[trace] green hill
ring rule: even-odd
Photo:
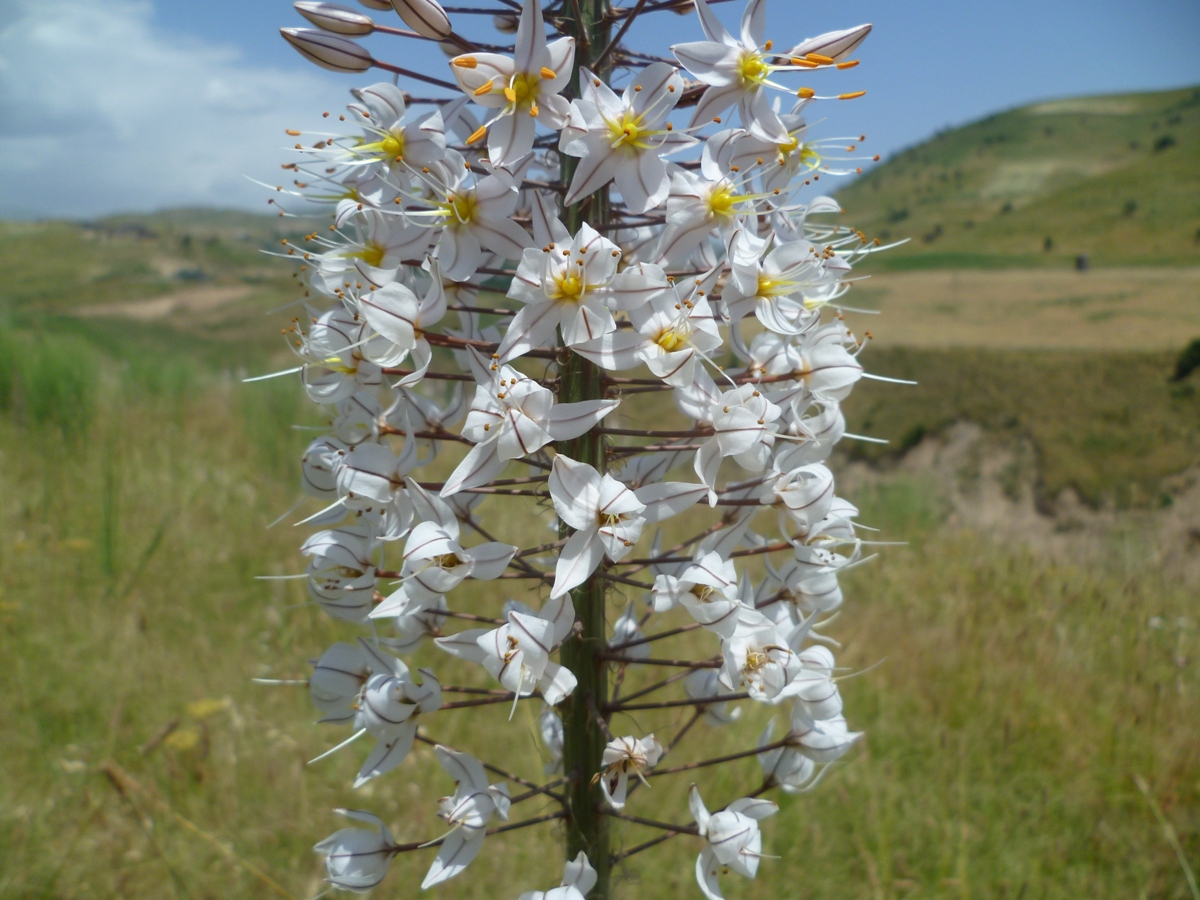
[[[894,157],[837,193],[848,219],[870,236],[885,240],[910,239],[908,244],[882,255],[873,265],[894,268],[1069,264],[1077,254],[1087,254],[1093,264],[1200,264],[1200,86],[1161,92],[1063,99],[1017,108],[941,134]]]

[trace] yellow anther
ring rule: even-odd
[[[806,87],[801,87],[797,92],[797,96],[802,99],[810,99],[815,96],[815,92],[813,89]]]
[[[833,58],[821,54],[813,53],[806,54],[806,59],[812,62],[824,65],[829,65],[834,63]]]
[[[855,67],[859,64],[859,60],[848,60],[836,64],[836,68],[841,69],[847,69]]]
[[[529,116],[536,118],[539,114],[539,108],[535,103],[530,105]]]
[[[865,95],[867,91],[861,91],[839,94],[836,99],[843,100],[849,100],[856,99]]]
[[[462,68],[473,69],[477,67],[477,58],[467,55],[454,58],[451,62],[452,65]]]
[[[473,91],[473,95],[477,97],[485,95],[491,92],[494,87],[494,79],[490,79]]]
[[[486,125],[480,127],[469,136],[466,143],[470,145],[475,143],[482,139],[486,133],[487,129]]]
[[[818,64],[802,58],[791,58],[791,63],[797,67],[810,68],[817,68]]]
[[[557,77],[557,73],[553,69],[543,66],[540,70],[540,74],[543,79],[552,80]]]
[[[515,103],[517,99],[516,91],[511,87],[507,87],[502,91],[507,101],[511,103]]]

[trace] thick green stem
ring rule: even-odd
[[[561,646],[561,662],[577,677],[577,688],[563,704],[564,746],[564,772],[570,779],[567,792],[570,814],[567,820],[567,859],[572,859],[583,850],[598,873],[598,882],[589,896],[593,900],[607,900],[610,896],[610,859],[608,817],[602,813],[602,795],[592,776],[599,772],[606,738],[592,711],[603,709],[607,702],[609,663],[602,657],[606,647],[606,581],[597,573],[571,593],[581,630]],[[578,97],[578,66],[590,67],[609,42],[610,28],[605,19],[607,0],[565,0],[562,11],[575,19],[576,72],[566,94]],[[600,399],[604,394],[600,370],[590,362],[564,348],[560,356],[561,376],[558,401],[565,402]],[[594,226],[608,222],[609,215],[608,192],[606,188],[564,209],[564,225],[574,235],[586,221]],[[605,471],[604,439],[595,429],[571,441],[559,442],[556,451]],[[575,169],[575,158],[562,157],[562,183],[569,184]],[[564,525],[563,538],[570,533]]]

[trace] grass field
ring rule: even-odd
[[[305,435],[287,428],[309,414],[294,383],[237,384],[238,366],[261,370],[271,354],[246,334],[248,311],[231,302],[223,330],[188,332],[183,313],[139,319],[25,316],[0,344],[0,498],[0,655],[0,713],[8,726],[0,766],[17,776],[0,780],[0,897],[308,897],[320,891],[320,865],[309,846],[340,824],[329,810],[348,803],[380,811],[402,841],[437,833],[432,800],[445,780],[428,751],[419,749],[397,774],[356,795],[347,789],[358,751],[307,768],[304,763],[340,736],[317,728],[304,691],[251,685],[253,675],[303,676],[303,661],[349,633],[305,605],[299,584],[252,579],[299,569],[295,530],[265,527],[296,498],[294,462]],[[729,898],[804,892],[809,897],[1187,897],[1186,882],[1155,805],[1192,861],[1200,855],[1200,749],[1196,613],[1193,590],[1154,564],[1153,549],[1138,532],[1114,534],[1086,569],[947,524],[928,474],[894,476],[856,499],[887,538],[911,541],[850,578],[839,662],[865,672],[843,683],[850,719],[868,738],[812,795],[788,799],[766,830],[766,859],[757,882],[727,882]],[[859,426],[905,441],[906,428],[973,416],[1036,437],[1047,450],[1046,471],[1083,471],[1088,461],[1152,460],[1140,445],[1097,450],[1090,438],[1073,450],[1064,410],[1128,409],[1134,418],[1109,431],[1121,435],[1196,419],[1194,396],[1174,397],[1162,380],[1170,355],[1075,351],[1102,368],[1093,392],[1080,391],[1079,356],[1012,350],[939,352],[885,347],[871,350],[873,370],[924,378],[917,392],[865,384],[850,406]],[[560,865],[556,830],[547,826],[490,840],[474,871],[437,892],[450,897],[491,898],[555,883]],[[438,720],[431,736],[478,751],[482,726],[497,756],[523,760],[518,773],[536,778],[541,766],[530,707],[505,724],[503,712]],[[632,860],[619,874],[622,898],[691,896],[694,842],[683,836]],[[708,733],[678,761],[744,748],[760,730],[761,711],[747,727]],[[703,780],[714,804],[758,783],[750,759]],[[643,812],[686,820],[683,778],[640,797]],[[430,850],[399,859],[381,896],[410,896],[429,859]],[[1048,384],[1064,391],[1053,416],[1026,398]],[[670,737],[681,718],[641,716],[634,727]],[[1127,483],[1138,474],[1106,465],[1096,484]],[[499,610],[502,594],[468,600],[483,612]],[[1183,430],[1170,446],[1196,449],[1195,433]],[[650,836],[635,825],[621,839],[628,846]],[[444,679],[470,677],[438,659]],[[1163,471],[1188,462],[1181,456],[1155,462]]]

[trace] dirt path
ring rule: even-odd
[[[77,310],[76,314],[82,317],[112,316],[136,319],[140,321],[153,321],[167,318],[178,313],[196,314],[212,311],[232,302],[243,299],[252,293],[252,288],[245,285],[211,286],[191,288],[167,295],[143,300],[89,306]]]

